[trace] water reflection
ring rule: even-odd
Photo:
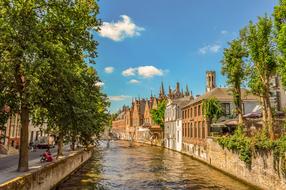
[[[110,142],[108,149],[105,143],[98,149],[91,160],[83,167],[57,188],[62,190],[91,189],[96,189],[100,190],[119,189],[129,190],[138,189],[160,189],[164,190],[175,189],[189,189],[193,190],[202,189],[228,189],[243,190],[252,189],[252,188],[241,183],[191,158],[180,153],[158,147],[143,145],[136,145],[130,148],[128,142],[118,141],[114,142]]]

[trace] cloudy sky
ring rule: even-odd
[[[261,16],[266,13],[271,14],[274,6],[278,0],[180,0],[173,1],[167,0],[150,0],[146,1],[140,0],[103,0],[99,1],[100,7],[100,13],[99,17],[103,22],[101,32],[94,37],[99,41],[98,56],[95,67],[103,81],[99,84],[108,95],[112,103],[110,110],[113,112],[123,105],[129,105],[132,97],[148,97],[152,93],[157,95],[161,81],[163,81],[167,91],[169,84],[173,88],[178,80],[183,88],[187,83],[194,95],[204,93],[205,89],[205,71],[214,69],[217,73],[217,82],[218,86],[225,86],[225,78],[220,74],[221,62],[223,48],[227,47],[227,42],[237,37],[240,29],[248,24],[249,20],[256,21],[257,16]]]

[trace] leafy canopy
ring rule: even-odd
[[[217,120],[223,115],[223,111],[221,105],[221,103],[214,97],[213,97],[203,100],[203,105],[202,107],[204,116],[212,122],[213,119]]]
[[[163,100],[159,102],[158,105],[157,109],[152,109],[151,112],[151,116],[153,121],[163,129],[164,127],[164,118],[166,106],[166,102],[167,101]]]

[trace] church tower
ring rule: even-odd
[[[210,92],[212,89],[216,88],[216,75],[215,71],[207,71],[206,74],[206,92]]]

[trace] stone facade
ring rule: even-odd
[[[164,129],[164,137],[165,137],[164,141],[165,147],[169,148],[174,150],[181,151],[182,147],[182,112],[181,110],[183,106],[189,102],[192,97],[190,96],[185,96],[185,97],[173,100],[168,98],[168,102],[166,106],[165,116]]]

